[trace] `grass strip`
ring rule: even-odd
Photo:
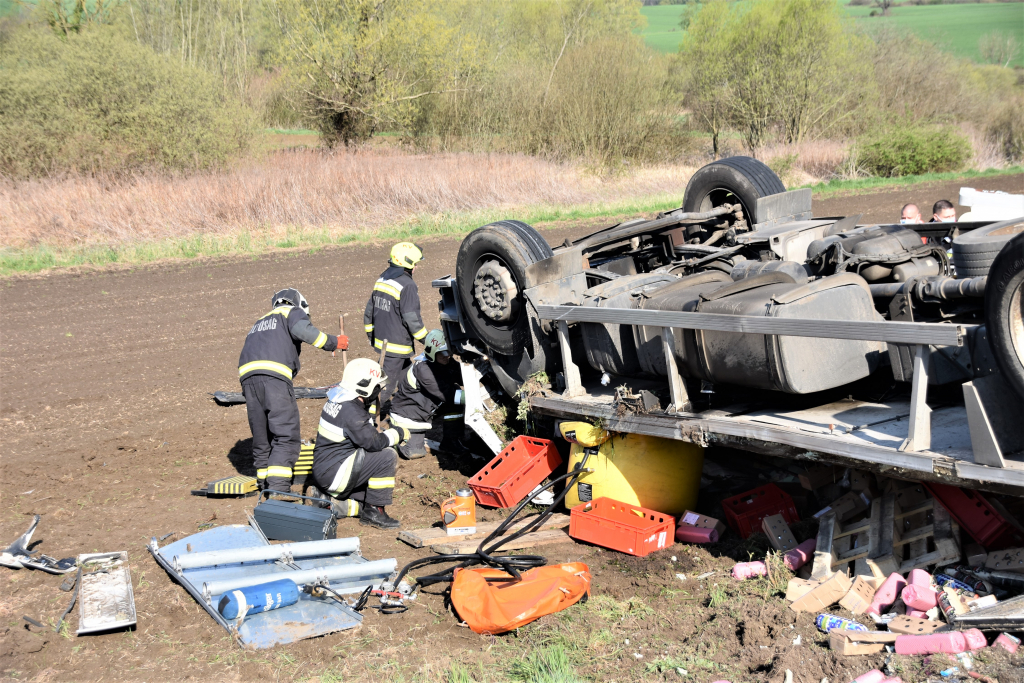
[[[990,169],[983,171],[967,171],[892,177],[873,177],[848,180],[834,180],[821,183],[805,185],[794,189],[811,188],[815,199],[820,199],[861,193],[865,190],[876,189],[888,190],[916,185],[924,183],[1020,174],[1024,173],[1024,166],[1016,166],[1003,169]]]
[[[611,218],[678,208],[682,199],[678,193],[661,193],[627,200],[573,205],[548,205],[499,208],[465,212],[448,212],[430,215],[425,214],[405,221],[373,229],[339,232],[324,228],[289,226],[285,231],[265,229],[247,230],[229,235],[195,235],[171,240],[103,245],[60,247],[41,245],[25,249],[0,249],[0,277],[38,272],[56,268],[79,267],[102,267],[116,265],[139,265],[167,259],[192,259],[201,257],[256,256],[282,249],[308,248],[314,253],[325,247],[384,240],[463,235],[482,225],[514,216],[531,224],[555,223],[601,217]]]
[[[540,205],[421,215],[408,220],[377,228],[339,232],[324,228],[291,226],[284,230],[258,229],[246,230],[230,235],[195,235],[171,240],[103,245],[60,247],[41,245],[25,249],[0,249],[0,277],[34,273],[55,268],[136,265],[171,259],[193,259],[202,257],[257,256],[277,250],[307,248],[313,253],[327,247],[384,240],[463,235],[484,224],[514,216],[518,219],[542,227],[546,224],[598,218],[613,220],[618,217],[668,210],[680,206],[681,196],[675,193],[660,193],[627,200],[570,205]],[[1024,167],[1019,166],[1006,169],[929,174],[891,178],[869,178],[853,180],[838,180],[810,185],[816,199],[863,193],[867,190],[905,187],[923,183],[1024,173]]]

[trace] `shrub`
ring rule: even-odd
[[[987,132],[989,139],[997,145],[1004,158],[1011,163],[1019,163],[1024,161],[1024,96],[1018,96],[1007,101],[995,111],[990,121]]]
[[[249,112],[225,96],[207,73],[158,55],[113,27],[96,25],[61,39],[45,28],[26,26],[0,46],[0,175],[19,178],[63,172],[121,172],[149,168],[183,170],[218,166],[246,148],[252,130]]]
[[[901,126],[880,133],[867,139],[861,149],[860,163],[874,175],[888,177],[960,170],[971,158],[972,148],[966,137],[947,127],[923,127]]]

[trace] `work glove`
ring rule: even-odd
[[[349,338],[345,335],[339,335],[337,338],[337,350],[347,350],[349,345]]]
[[[393,426],[384,432],[389,435],[389,439],[393,442],[393,445],[403,445],[408,442],[411,435],[409,430],[400,426]]]

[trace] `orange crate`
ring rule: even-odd
[[[673,544],[675,520],[672,516],[637,506],[623,503],[606,497],[602,497],[573,508],[570,515],[570,536],[575,539],[641,557]]]
[[[508,508],[515,506],[563,462],[552,440],[523,436],[518,436],[499,454],[479,472],[469,480],[468,485],[473,490],[477,503],[493,507]]]

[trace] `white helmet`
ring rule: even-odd
[[[379,364],[371,359],[361,358],[349,362],[345,370],[340,386],[369,401],[374,400],[387,381],[387,377],[383,373]]]
[[[434,361],[435,357],[438,352],[448,352],[448,347],[442,330],[435,329],[428,332],[424,339],[424,352],[430,361]]]
[[[279,291],[274,294],[272,298],[272,308],[276,307],[280,304],[285,303],[300,307],[308,316],[309,312],[309,306],[306,300],[300,292],[294,288],[289,288]]]

